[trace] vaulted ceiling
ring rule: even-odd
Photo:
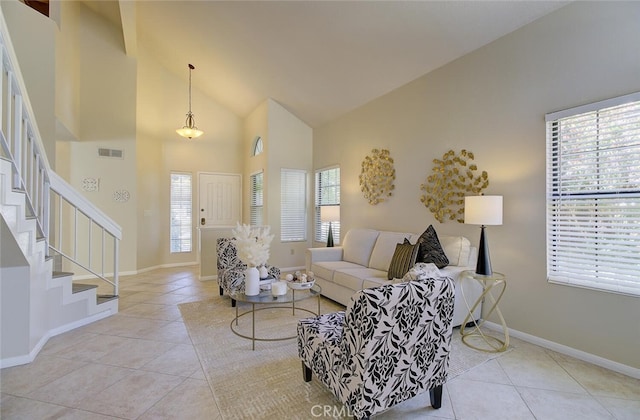
[[[124,43],[129,54],[135,55],[137,48],[149,49],[163,65],[182,77],[188,77],[187,63],[194,63],[193,85],[240,116],[246,116],[267,97],[273,98],[311,126],[318,126],[399,87],[547,14],[568,3],[555,1],[215,1],[170,1],[84,0],[87,5],[122,28]]]

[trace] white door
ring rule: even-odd
[[[241,174],[236,174],[199,173],[199,227],[212,227],[235,226],[237,222],[241,221]]]

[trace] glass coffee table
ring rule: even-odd
[[[233,333],[238,336],[252,341],[252,350],[255,350],[255,341],[282,341],[296,338],[297,335],[282,337],[271,337],[269,338],[256,336],[256,322],[255,315],[258,311],[274,309],[287,309],[292,311],[292,315],[295,316],[296,310],[306,312],[316,316],[320,314],[320,305],[321,287],[315,283],[311,288],[300,290],[289,289],[285,295],[273,296],[270,290],[262,291],[258,295],[252,296],[247,296],[243,293],[237,293],[229,297],[237,301],[251,304],[251,309],[245,312],[239,313],[239,305],[235,304],[236,316],[231,322],[230,327]],[[243,317],[251,314],[251,336],[244,334],[238,330],[238,320]],[[317,301],[317,312],[301,307],[296,307],[296,302],[316,297]]]

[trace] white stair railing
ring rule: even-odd
[[[47,249],[62,257],[113,287],[112,296],[118,296],[119,242],[123,234],[119,226],[60,177],[51,170],[27,93],[3,14],[0,11],[0,55],[1,67],[0,88],[0,157],[12,162],[12,188],[25,194],[27,215],[36,219],[38,237],[46,241]]]

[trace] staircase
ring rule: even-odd
[[[120,227],[54,172],[49,165],[3,15],[0,8],[0,278],[0,368],[32,362],[49,338],[114,314],[118,312],[118,282]],[[78,271],[85,280],[81,283],[73,280],[74,274],[70,271]]]

